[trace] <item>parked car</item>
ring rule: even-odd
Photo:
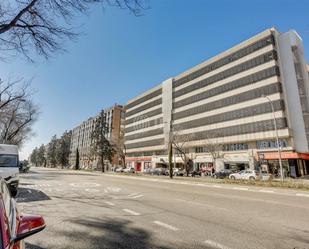
[[[45,224],[44,220],[42,216],[34,215],[22,215],[18,210],[17,205],[14,199],[13,199],[6,183],[3,179],[0,179],[0,233],[0,243],[1,248],[12,249],[20,249],[25,248],[24,239],[34,234],[39,232],[45,228]]]
[[[13,197],[17,195],[18,191],[19,177],[19,159],[18,161],[19,155],[18,148],[16,145],[0,144],[0,177],[4,179],[7,183]]]
[[[260,176],[260,180],[263,181],[269,181],[273,180],[274,176],[271,174],[266,172],[262,172]]]
[[[197,176],[201,176],[202,174],[203,173],[199,170],[194,170],[190,172],[191,176],[193,177]]]
[[[185,175],[185,171],[183,169],[177,168],[173,168],[173,175],[176,176],[184,176]]]
[[[124,172],[124,168],[122,167],[118,167],[120,168],[116,168],[115,171],[115,172],[119,173]]]
[[[218,178],[223,179],[229,177],[230,174],[232,174],[232,171],[228,169],[225,169],[218,171],[213,174],[212,177],[214,178]]]
[[[143,171],[144,174],[151,174],[151,172],[152,168],[145,168]]]
[[[235,179],[240,180],[256,180],[260,179],[260,173],[258,171],[254,170],[249,170],[249,169],[247,170],[243,170],[239,172],[235,173],[229,175],[229,178],[235,180]]]
[[[130,167],[128,168],[124,168],[123,171],[125,173],[135,173],[135,168],[134,167]]]
[[[151,170],[151,175],[166,175],[166,168],[155,168]]]

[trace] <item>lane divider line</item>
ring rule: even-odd
[[[177,231],[180,229],[178,228],[173,226],[159,221],[155,221],[152,223],[156,223],[155,224],[163,227],[173,231]]]
[[[215,241],[211,240],[207,240],[203,242],[209,245],[212,247],[219,249],[230,249],[230,248]]]
[[[238,190],[248,191],[249,189],[248,188],[240,187],[233,187],[233,189]]]
[[[115,204],[111,202],[107,201],[105,201],[106,204],[111,206],[115,206]]]
[[[307,197],[309,197],[309,194],[297,193],[296,192],[296,196]]]
[[[268,193],[274,193],[274,191],[272,190],[266,190],[263,189],[259,190],[259,192]]]
[[[139,198],[145,196],[143,195],[135,195],[137,196],[132,196],[128,198],[134,199]]]
[[[124,211],[128,213],[136,216],[140,215],[140,213],[133,211],[129,209],[121,209]]]

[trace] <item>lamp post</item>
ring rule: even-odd
[[[279,138],[278,134],[277,125],[275,114],[275,112],[272,100],[267,96],[263,94],[261,97],[266,98],[270,104],[273,116],[273,121],[275,130],[276,138],[278,153],[279,163],[280,169],[281,181],[283,181],[284,180],[283,175],[283,171],[281,155],[281,151],[279,143]]]

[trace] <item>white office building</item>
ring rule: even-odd
[[[256,168],[263,164],[272,172],[278,168],[278,156],[274,120],[275,116],[281,154],[285,174],[294,177],[309,174],[309,89],[308,68],[304,55],[304,50],[302,40],[295,30],[282,33],[278,32],[275,28],[271,28],[192,68],[172,78],[166,80],[152,89],[130,100],[126,105],[125,134],[127,153],[127,162],[138,170],[142,170],[147,167],[155,167],[167,164],[167,147],[170,135],[174,133],[183,141],[183,145],[188,155],[193,161],[196,167],[206,166],[211,167],[215,164],[216,170],[227,168]],[[177,163],[181,163],[181,158],[176,155],[173,160]],[[215,159],[211,151],[214,147],[218,150]]]

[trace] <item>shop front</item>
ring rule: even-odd
[[[295,178],[303,176],[309,174],[309,154],[300,153],[294,152],[281,152],[281,159],[283,171],[283,175],[286,177],[290,177]],[[276,176],[280,176],[279,156],[277,152],[259,152],[256,158],[260,165],[263,171],[266,171]]]
[[[141,172],[146,168],[150,167],[152,163],[152,157],[129,157],[127,158],[126,159],[126,167],[134,167],[135,171],[140,172]]]

